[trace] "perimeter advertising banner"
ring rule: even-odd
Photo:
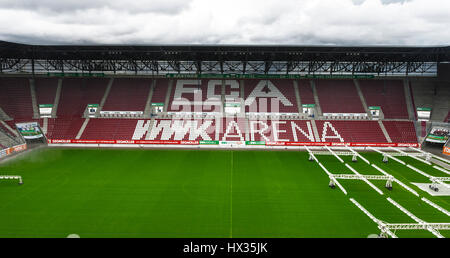
[[[448,147],[444,146],[443,151],[443,153],[450,156],[450,147]]]
[[[43,137],[43,134],[37,122],[30,122],[26,123],[19,123],[15,125],[25,140],[26,139],[38,139]]]
[[[420,147],[420,144],[416,143],[365,143],[319,142],[275,142],[253,141],[202,141],[195,140],[191,141],[169,140],[87,140],[65,139],[48,139],[48,144],[142,144],[175,145],[213,145],[241,147],[252,145],[279,146],[332,146],[337,147],[341,146],[360,147]]]
[[[7,156],[13,153],[22,151],[27,149],[27,145],[25,144],[21,144],[23,145],[19,145],[4,149],[0,150],[0,158]]]

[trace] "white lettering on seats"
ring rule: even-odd
[[[227,125],[225,133],[222,138],[222,141],[227,141],[227,138],[239,138],[241,142],[242,141],[245,141],[245,138],[244,138],[237,122],[233,120],[234,121],[230,121]],[[233,130],[235,130],[236,134],[232,135]]]
[[[245,106],[250,106],[256,99],[257,98],[275,98],[279,99],[284,106],[293,106],[293,105],[278,89],[271,81],[265,80],[261,80],[256,86],[245,101]]]
[[[133,140],[140,140],[147,132],[148,131],[151,120],[148,120],[147,122],[144,120],[138,120],[132,139]]]
[[[323,126],[322,137],[322,142],[326,142],[326,139],[338,139],[341,141],[339,142],[344,142],[344,140],[333,126],[330,122],[325,122]],[[334,135],[327,135],[328,128],[330,128]]]
[[[264,133],[269,127],[267,124],[262,121],[250,121],[250,133],[251,141],[255,141],[255,133],[258,133],[264,140],[269,142],[270,140]],[[261,125],[265,126],[261,129],[257,130],[255,127],[255,125]]]
[[[293,121],[291,121],[292,132],[294,139],[295,142],[299,142],[298,138],[296,130],[297,130],[301,133],[312,142],[314,142],[315,141],[313,132],[311,124],[309,121],[307,122],[308,134],[298,125]],[[318,140],[320,141],[319,138]]]

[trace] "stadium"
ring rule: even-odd
[[[450,154],[449,149],[450,47],[337,46],[199,45],[43,45],[21,44],[2,41],[0,48],[0,237],[64,237],[237,238],[365,238],[369,237],[416,238],[450,237]]]

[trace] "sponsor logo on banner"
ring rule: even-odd
[[[198,144],[205,145],[218,145],[219,143],[219,141],[212,141],[206,140],[202,140],[198,142],[200,143]]]
[[[398,142],[397,147],[418,147],[418,144],[416,143],[399,143]]]
[[[199,141],[181,141],[181,143],[179,144],[184,145],[199,145]]]
[[[136,142],[132,140],[118,140],[117,139],[116,144],[133,144]]]
[[[265,141],[246,141],[246,143],[245,141],[246,145],[264,145],[266,144]]]
[[[245,145],[245,142],[241,141],[220,141],[219,144],[222,145],[230,146],[233,145]]]
[[[449,155],[450,155],[450,147],[445,147],[444,145],[443,152],[444,154]]]

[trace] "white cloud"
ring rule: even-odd
[[[27,43],[68,43],[135,44],[153,44],[162,43],[179,44],[198,43],[209,44],[213,43],[230,44],[335,44],[358,45],[362,44],[411,45],[437,45],[450,43],[450,20],[448,16],[450,1],[446,0],[281,0],[232,0],[224,1],[212,0],[170,1],[166,0],[138,1],[105,0],[97,1],[56,1],[44,0],[36,1],[0,0],[0,40],[17,41]]]

